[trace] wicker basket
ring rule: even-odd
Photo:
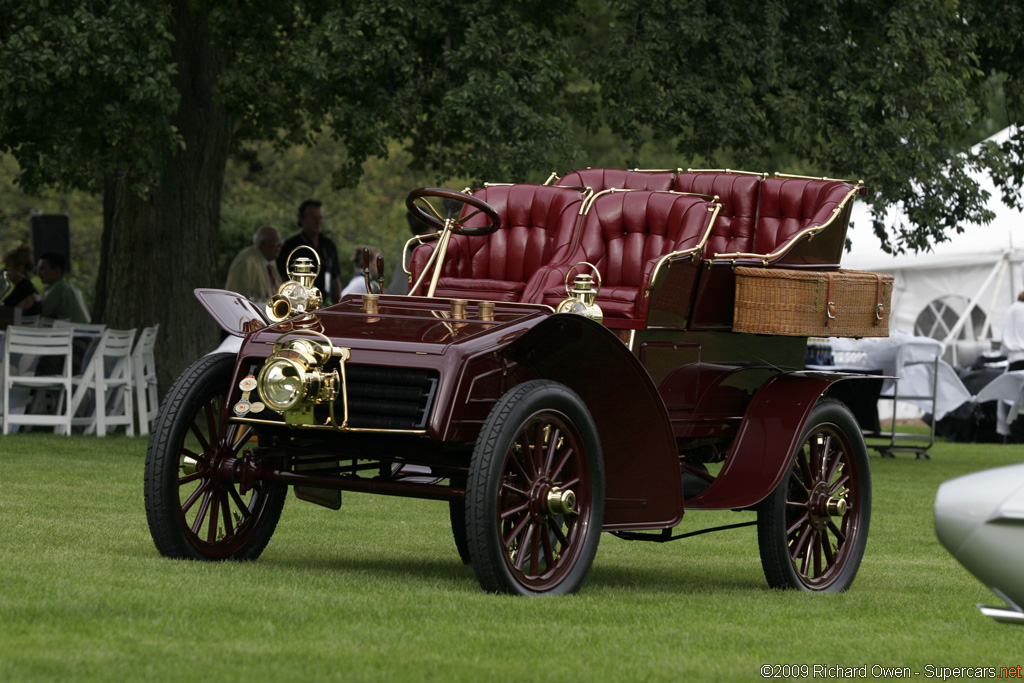
[[[828,272],[746,267],[737,267],[733,331],[741,332],[794,336],[849,337],[887,337],[893,279],[892,275],[861,271],[843,270]]]

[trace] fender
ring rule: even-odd
[[[646,370],[616,335],[598,323],[576,314],[555,314],[542,321],[508,346],[503,355],[532,369],[536,376],[564,383],[579,394],[594,418],[601,440],[606,476],[606,506],[604,530],[651,529],[673,527],[683,518],[683,499],[681,472],[675,440],[665,405]]]
[[[202,288],[196,288],[193,293],[211,316],[225,332],[238,337],[245,337],[251,332],[267,326],[269,322],[263,312],[253,303],[238,293],[227,290]]]
[[[848,379],[863,379],[865,375],[798,371],[778,375],[767,381],[755,394],[746,410],[737,435],[729,449],[722,471],[709,488],[686,502],[691,509],[733,509],[750,507],[760,502],[779,485],[791,461],[812,408],[832,383]]]

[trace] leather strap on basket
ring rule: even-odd
[[[882,275],[878,273],[874,273],[877,281],[877,289],[876,298],[875,317],[873,321],[873,326],[878,326],[884,318],[885,314],[885,309],[883,301],[884,289],[884,285]]]
[[[833,322],[836,318],[836,306],[834,292],[834,273],[831,272],[827,273],[828,284],[826,313],[827,317],[826,322],[826,329],[831,329]]]

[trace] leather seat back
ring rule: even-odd
[[[706,257],[711,257],[716,253],[749,252],[753,247],[759,197],[762,176],[758,174],[714,172],[688,172],[676,174],[672,190],[718,196],[722,206],[705,249]]]
[[[653,190],[672,190],[674,171],[645,171],[603,168],[590,168],[569,172],[555,183],[560,186],[591,188],[596,193],[615,188],[620,189]]]
[[[540,268],[548,263],[560,248],[564,250],[570,246],[583,197],[579,191],[565,187],[519,184],[490,186],[475,191],[474,195],[491,205],[501,217],[501,226],[494,232],[485,236],[452,235],[436,295],[445,297],[505,301],[519,301],[528,281]],[[419,277],[434,245],[427,243],[414,251],[410,267],[414,281]],[[485,225],[490,221],[481,213],[468,219],[464,224],[470,227]],[[464,215],[474,210],[467,206],[463,210]]]
[[[583,261],[593,264],[601,274],[602,286],[597,301],[608,318],[642,319],[646,312],[645,288],[649,285],[656,264],[667,254],[696,247],[706,232],[713,217],[711,210],[712,203],[700,197],[669,192],[632,191],[609,193],[597,197],[583,217],[576,247],[563,261],[552,265],[534,302],[555,306],[566,297],[564,283],[566,273],[573,264]]]
[[[751,251],[757,254],[770,254],[775,253],[803,231],[811,227],[822,225],[832,219],[835,208],[848,196],[854,185],[840,181],[798,178],[768,178],[762,182],[757,220]]]

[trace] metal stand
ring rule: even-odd
[[[886,439],[884,443],[868,443],[868,447],[877,450],[882,458],[894,458],[896,452],[910,452],[915,454],[917,459],[931,459],[927,452],[935,441],[935,421],[939,365],[939,357],[937,356],[931,361],[918,361],[907,365],[927,364],[931,366],[932,377],[930,395],[901,395],[899,391],[900,379],[894,379],[892,396],[880,396],[879,400],[892,401],[893,408],[889,431],[864,432],[865,439]],[[929,434],[922,434],[910,432],[898,432],[896,428],[896,405],[899,400],[907,400],[926,401],[930,403],[932,418]]]

